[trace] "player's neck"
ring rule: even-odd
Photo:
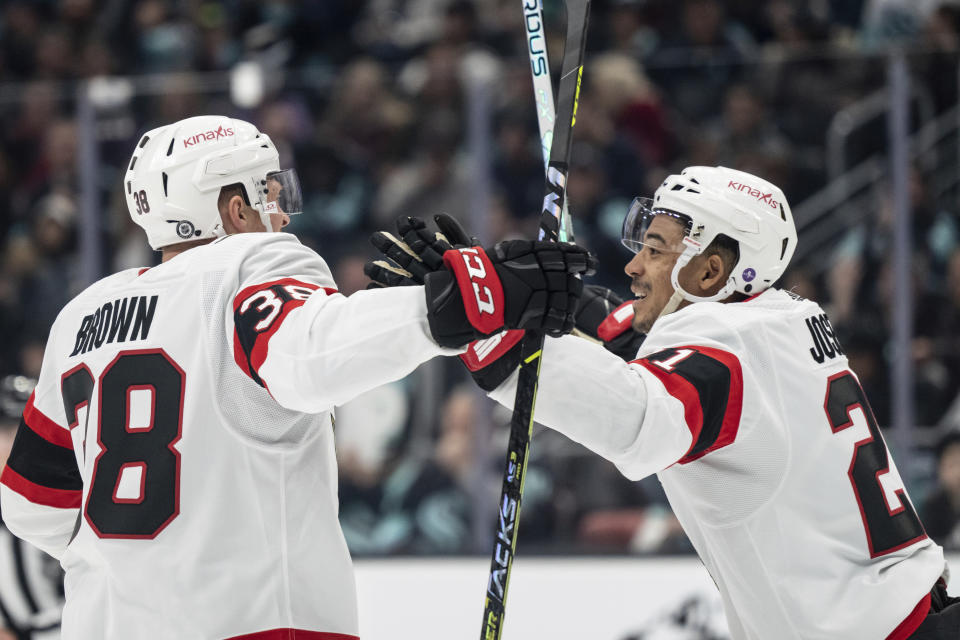
[[[162,248],[162,262],[166,262],[186,251],[195,247],[209,244],[214,239],[201,239],[167,246]]]

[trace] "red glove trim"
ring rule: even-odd
[[[445,252],[443,257],[444,263],[454,274],[460,289],[467,317],[472,326],[483,334],[490,334],[502,328],[504,324],[504,294],[502,285],[491,261],[481,247],[468,247],[459,249],[452,249]]]
[[[626,331],[631,328],[632,321],[634,316],[632,305],[634,301],[628,301],[621,304],[615,309],[602,321],[598,327],[597,332],[598,337],[605,342],[609,342]]]
[[[467,351],[460,356],[466,367],[472,372],[478,371],[494,362],[502,356],[521,340],[525,334],[525,330],[507,330],[485,339],[472,342],[467,346]]]

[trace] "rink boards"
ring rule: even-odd
[[[718,620],[720,604],[717,592],[704,568],[695,557],[659,558],[525,558],[521,555],[516,559],[509,587],[503,640],[621,640],[651,626],[690,599],[697,599],[696,615]],[[463,559],[410,559],[356,560],[360,612],[362,640],[472,640],[479,637],[489,559],[471,558]],[[960,574],[960,553],[948,557],[955,576]],[[951,595],[960,595],[960,577],[951,584]]]

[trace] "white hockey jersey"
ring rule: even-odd
[[[333,445],[332,408],[367,390],[410,373],[422,361],[446,352],[430,340],[422,288],[414,287],[340,295],[323,260],[288,233],[254,233],[232,236],[189,250],[154,268],[121,272],[97,282],[64,307],[52,328],[35,394],[30,400],[0,487],[4,519],[13,532],[59,558],[66,571],[63,637],[68,640],[255,639],[349,640],[358,637],[355,587],[350,557],[338,523],[337,474]]]
[[[732,637],[747,640],[900,640],[916,629],[929,609],[929,591],[945,568],[942,549],[926,536],[893,462],[855,374],[851,371],[826,315],[818,305],[773,289],[741,303],[697,303],[657,320],[634,362],[627,364],[597,345],[570,336],[546,341],[535,418],[613,461],[627,477],[636,480],[657,472],[674,511],[722,594]],[[516,374],[490,395],[504,404],[512,404]]]

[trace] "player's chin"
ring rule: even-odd
[[[649,300],[639,299],[633,302],[634,316],[631,324],[634,331],[642,333],[648,333],[657,315],[653,314],[649,306]]]

